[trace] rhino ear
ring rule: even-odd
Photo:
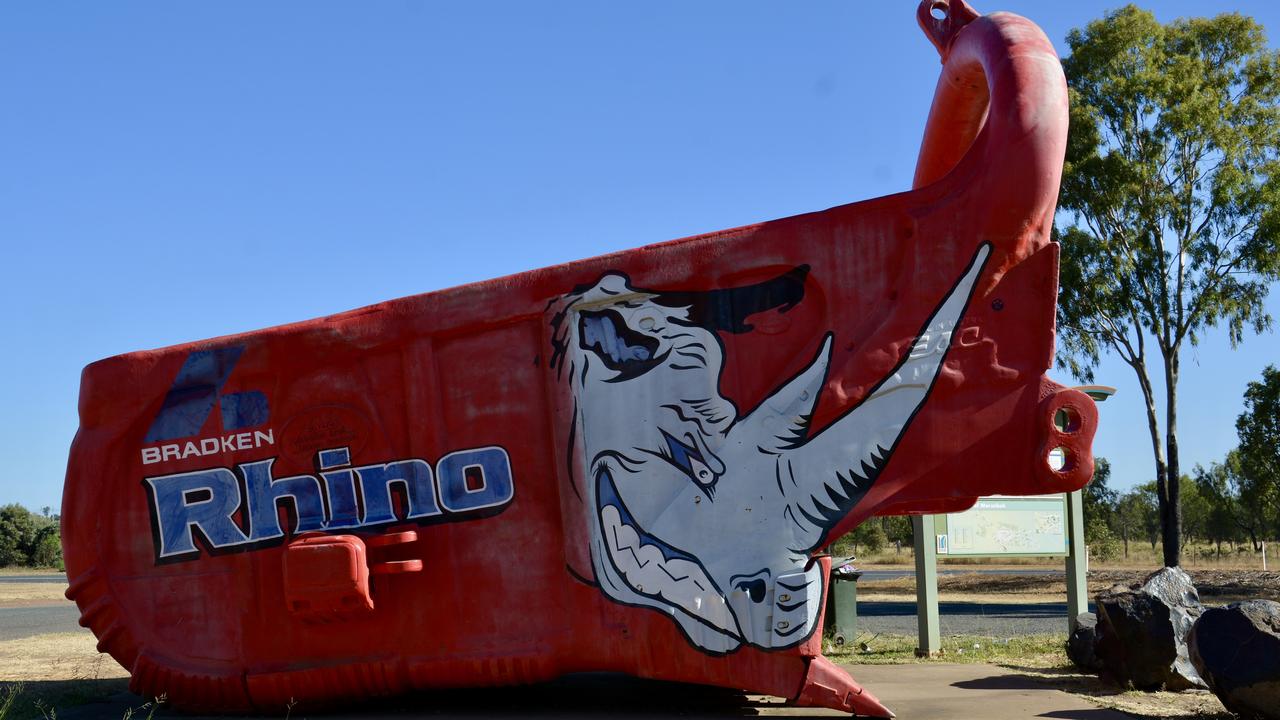
[[[739,334],[753,329],[745,320],[753,314],[772,309],[787,312],[803,299],[805,281],[810,269],[808,265],[800,265],[772,279],[750,285],[704,291],[684,291],[662,292],[653,301],[667,307],[687,309],[688,323],[714,331],[721,331]]]
[[[825,336],[821,347],[809,365],[768,397],[741,422],[735,433],[742,433],[743,441],[754,443],[763,451],[778,454],[800,447],[805,441],[812,416],[828,370],[834,334],[828,332]]]

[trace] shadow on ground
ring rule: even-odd
[[[613,674],[585,674],[566,677],[550,683],[522,687],[444,690],[348,704],[309,705],[301,701],[293,707],[261,708],[257,714],[245,717],[302,719],[315,717],[402,720],[410,718],[456,717],[469,718],[507,718],[515,715],[537,717],[599,717],[604,715],[637,718],[745,717],[759,715],[763,709],[783,707],[780,702],[772,702],[734,690],[639,679]],[[32,702],[40,699],[46,707],[57,708],[57,720],[82,720],[126,717],[131,709],[133,720],[144,720],[151,711],[143,698],[128,692],[126,680],[76,682],[83,690],[78,697],[69,697],[63,682],[26,682],[19,711],[11,719],[43,718]],[[163,704],[155,711],[154,718],[182,718],[189,720],[211,716],[185,714]],[[802,718],[811,714],[803,709],[788,709],[788,716]],[[240,716],[220,716],[222,720]]]
[[[1047,685],[1071,694],[1088,697],[1100,704],[1120,710],[1131,717],[1143,720],[1235,720],[1235,715],[1225,711],[1209,691],[1185,691],[1181,693],[1135,691],[1117,686],[1096,676],[1069,667],[1049,668],[1025,667],[1009,664],[999,665],[1012,673],[986,679],[956,683],[956,687],[972,689],[1005,689],[1018,690]],[[1105,715],[1080,715],[1077,710],[1062,714],[1048,714],[1041,717],[1089,720],[1093,717],[1101,718]]]

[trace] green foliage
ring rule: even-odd
[[[1148,541],[1154,550],[1160,537],[1162,519],[1159,512],[1158,503],[1158,490],[1155,480],[1136,486],[1133,493],[1136,497],[1136,501],[1139,507],[1138,514],[1140,525],[1139,529],[1142,537]]]
[[[1163,524],[1167,565],[1178,563],[1180,480],[1176,419],[1180,353],[1184,340],[1196,345],[1206,328],[1225,325],[1231,344],[1240,343],[1247,329],[1258,333],[1272,324],[1263,304],[1271,282],[1280,276],[1280,55],[1267,48],[1262,27],[1250,18],[1232,13],[1209,19],[1182,19],[1163,26],[1149,13],[1130,4],[1067,35],[1072,54],[1063,62],[1071,97],[1071,125],[1060,200],[1062,257],[1059,306],[1059,364],[1088,380],[1102,353],[1115,353],[1136,372],[1146,405],[1156,469],[1157,498]],[[1157,416],[1157,386],[1152,375],[1163,380],[1164,420]]]
[[[873,518],[858,526],[850,535],[851,540],[856,552],[860,550],[866,554],[874,554],[883,550],[887,544],[888,539],[879,519]]]
[[[1154,548],[1155,540],[1155,531],[1158,527],[1159,523],[1155,500],[1152,494],[1138,488],[1118,498],[1112,518],[1112,525],[1123,544],[1124,557],[1128,558],[1129,540],[1149,537]]]
[[[60,567],[62,563],[62,550],[60,538],[56,526],[47,526],[38,531],[30,555],[29,564],[35,567]]]
[[[1211,19],[1183,19],[1162,27],[1151,14],[1129,5],[1068,35],[1072,53],[1064,62],[1072,100],[1071,134],[1060,205],[1074,222],[1064,233],[1063,296],[1060,304],[1063,334],[1072,345],[1061,359],[1086,378],[1104,343],[1137,353],[1137,331],[1142,328],[1171,349],[1186,336],[1194,343],[1204,327],[1226,322],[1233,343],[1241,341],[1246,326],[1259,332],[1271,323],[1263,308],[1269,281],[1280,277],[1280,207],[1280,162],[1276,161],[1280,140],[1280,59],[1267,48],[1262,27],[1246,16],[1228,13]]]
[[[1200,486],[1189,478],[1184,477],[1181,485],[1182,491],[1180,499],[1181,510],[1183,518],[1183,535],[1188,540],[1205,540],[1209,539],[1207,534],[1212,508],[1209,498],[1201,492]]]
[[[62,558],[58,522],[58,518],[35,515],[16,503],[0,507],[0,567],[19,566],[55,567],[60,565]]]
[[[1095,460],[1095,471],[1089,483],[1083,488],[1082,497],[1083,512],[1086,523],[1091,519],[1096,518],[1109,523],[1118,497],[1117,491],[1108,487],[1108,483],[1111,475],[1111,468],[1106,458],[1098,457]]]
[[[1089,548],[1090,557],[1100,560],[1111,560],[1120,556],[1121,550],[1121,544],[1104,519],[1097,517],[1086,519],[1085,534],[1085,540]]]
[[[1207,525],[1207,539],[1215,543],[1230,542],[1249,539],[1255,550],[1259,548],[1260,537],[1266,532],[1267,519],[1266,506],[1253,497],[1253,488],[1243,477],[1238,451],[1232,450],[1222,463],[1212,463],[1208,469],[1199,466],[1195,467],[1195,482],[1201,494],[1209,500],[1211,507]]]
[[[33,515],[18,503],[0,507],[0,567],[15,565],[27,565],[30,557],[30,549],[35,539],[36,527]]]
[[[905,547],[913,547],[913,532],[911,520],[908,516],[892,516],[881,518],[882,524],[888,541],[894,543],[898,548]]]
[[[1245,411],[1238,417],[1236,426],[1239,442],[1235,477],[1242,501],[1252,506],[1260,524],[1268,525],[1272,533],[1280,535],[1280,373],[1274,365],[1263,369],[1261,380],[1248,383],[1244,396]]]

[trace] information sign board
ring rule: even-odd
[[[1066,494],[1036,496],[995,496],[980,498],[972,509],[939,517],[937,552],[954,556],[993,557],[1028,556],[1066,556],[1068,552]]]

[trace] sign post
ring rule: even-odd
[[[915,651],[917,657],[933,657],[941,654],[941,647],[936,566],[936,556],[940,536],[936,533],[935,515],[912,516],[916,577],[918,632],[918,645]],[[946,540],[940,540],[944,547]]]
[[[1083,501],[1082,490],[1067,494],[1068,528],[1069,552],[1065,562],[1068,612],[1068,631],[1072,632],[1076,629],[1077,617],[1088,609],[1087,572],[1087,551],[1084,538]]]

